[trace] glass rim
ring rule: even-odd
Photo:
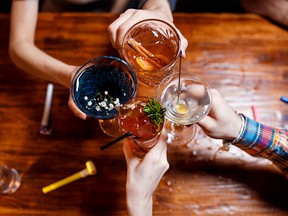
[[[199,81],[204,84],[205,89],[207,89],[207,93],[209,97],[210,101],[207,111],[206,110],[207,116],[210,111],[213,103],[213,100],[211,88],[207,81],[205,80],[197,74],[184,72],[184,74],[182,71],[181,75],[181,79],[182,81],[183,76],[187,75],[192,77],[193,80],[198,81]],[[163,85],[167,82],[167,86],[165,89],[169,86],[169,82],[172,80],[175,80],[179,78],[179,73],[172,73],[164,78],[159,84],[156,91],[156,99],[161,105],[161,98],[163,91],[161,93],[159,92]],[[191,123],[187,122],[182,122],[177,124],[188,125],[190,125],[195,123],[197,122]],[[206,115],[201,115],[203,116],[199,117],[198,121],[202,120]],[[172,121],[169,117],[168,120]],[[197,79],[193,79],[194,76]],[[165,118],[167,118],[167,115],[165,115]],[[174,77],[176,78],[173,78]]]
[[[72,100],[80,111],[84,113],[88,116],[98,119],[110,119],[114,118],[118,115],[117,114],[104,116],[103,115],[99,116],[90,114],[85,110],[80,107],[82,106],[78,106],[78,102],[75,96],[75,87],[78,77],[84,72],[86,68],[92,65],[94,61],[96,65],[97,63],[98,65],[97,61],[104,59],[113,60],[115,60],[121,63],[127,67],[128,69],[129,74],[130,74],[133,81],[134,85],[133,91],[131,95],[131,98],[124,103],[134,98],[137,92],[137,88],[138,84],[137,77],[134,70],[133,69],[126,61],[120,58],[113,56],[99,56],[101,57],[96,57],[89,60],[82,64],[77,70],[73,76],[70,87],[70,93]]]
[[[100,57],[96,57],[85,62],[80,66],[74,74],[72,79],[71,83],[75,83],[74,82],[79,72],[83,72],[83,70],[82,69],[90,63],[103,59],[113,59],[122,63],[129,68],[129,71],[133,71],[134,72],[133,68],[132,68],[128,62],[120,58],[113,56],[98,56]],[[137,80],[136,78],[136,74],[134,73],[130,73],[134,80],[134,75],[136,80]],[[71,90],[71,85],[70,88]]]

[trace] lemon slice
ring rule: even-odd
[[[155,65],[147,60],[143,59],[139,57],[137,57],[136,60],[137,63],[140,68],[144,70],[155,70]]]
[[[175,109],[175,111],[179,114],[187,114],[189,110],[188,111],[188,107],[184,104],[176,104]]]

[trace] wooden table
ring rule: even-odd
[[[126,166],[121,142],[105,151],[100,151],[99,146],[113,139],[102,133],[96,119],[81,120],[75,117],[67,106],[69,91],[61,86],[55,85],[54,89],[51,118],[53,132],[51,136],[40,135],[39,130],[44,104],[47,82],[26,74],[14,66],[8,56],[9,15],[0,14],[0,25],[0,163],[16,168],[20,172],[22,179],[21,186],[17,192],[11,195],[0,196],[0,215],[48,215],[55,216],[92,215],[127,215],[125,197]],[[196,73],[206,80],[212,87],[218,89],[235,109],[252,117],[251,106],[257,107],[260,122],[273,126],[288,126],[288,105],[279,100],[282,95],[288,96],[288,32],[272,23],[256,15],[242,14],[175,14],[175,23],[189,41],[186,59],[182,61],[183,71]],[[199,130],[198,137],[186,146],[178,147],[168,146],[168,156],[170,168],[161,181],[154,195],[154,215],[247,215],[251,216],[262,215],[288,215],[287,195],[288,191],[287,181],[278,169],[267,160],[252,157],[233,147],[227,152],[218,151],[221,141],[208,138]],[[64,61],[79,65],[92,58],[104,55],[118,55],[111,47],[106,27],[117,17],[109,14],[83,14],[40,14],[35,44],[51,55]],[[97,167],[97,175],[83,179],[44,195],[41,188],[78,171],[84,168],[86,160],[93,160]],[[153,95],[154,90],[139,84],[138,95],[147,91]]]

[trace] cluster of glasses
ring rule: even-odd
[[[135,154],[141,158],[156,144],[162,129],[165,128],[168,134],[168,143],[172,145],[180,145],[185,144],[191,141],[195,135],[195,124],[209,113],[212,100],[209,84],[195,74],[189,73],[181,73],[181,63],[180,38],[176,30],[169,24],[160,20],[151,19],[140,22],[131,27],[124,37],[122,48],[123,55],[125,60],[111,56],[104,56],[90,60],[81,66],[74,76],[70,90],[72,98],[81,111],[94,118],[98,119],[100,126],[104,133],[110,136],[117,137],[127,134],[134,142]],[[136,96],[137,85],[137,79],[148,86],[156,86],[157,90],[154,99]],[[143,116],[144,111],[156,109],[155,100],[163,109],[159,109],[155,111],[163,114],[165,110],[165,115],[159,117],[160,123],[150,118]],[[175,66],[180,55],[179,71],[175,73]],[[150,116],[155,115],[150,113]]]

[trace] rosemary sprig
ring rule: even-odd
[[[154,120],[154,123],[158,126],[158,130],[160,128],[161,124],[165,123],[164,122],[164,117],[166,110],[166,109],[161,106],[159,102],[155,99],[148,98],[148,104],[144,106],[144,111],[150,119]]]

